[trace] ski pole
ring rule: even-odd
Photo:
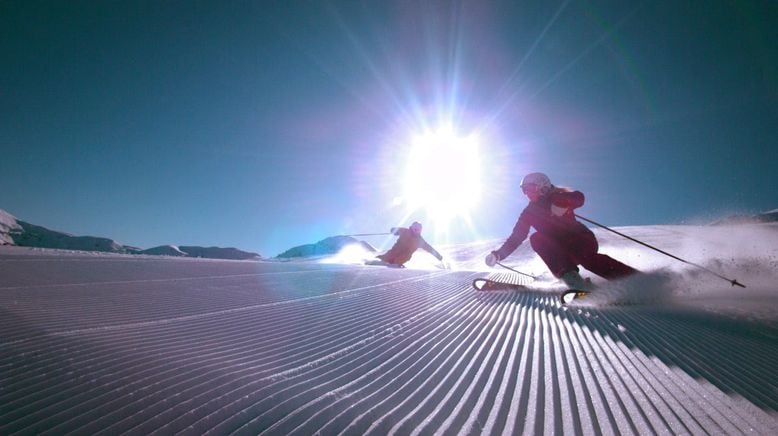
[[[602,228],[625,238],[647,247],[672,258],[701,269],[719,278],[729,282],[733,286],[739,286],[745,288],[746,286],[740,283],[735,279],[730,279],[719,274],[701,265],[688,261],[652,246],[646,243],[624,234],[591,220],[577,214],[575,214],[576,217],[582,220]]]
[[[496,264],[504,268],[519,274],[522,275],[530,277],[533,279],[536,279],[536,277],[529,274],[524,273],[517,270],[513,268],[507,266],[499,262],[496,262]]]

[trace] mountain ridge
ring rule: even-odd
[[[378,251],[371,245],[365,241],[361,241],[349,236],[333,236],[324,239],[312,244],[306,244],[293,247],[276,256],[276,258],[283,258],[281,259],[333,254],[337,253],[346,246],[354,244],[360,245],[366,250],[370,252]]]
[[[261,254],[240,250],[236,248],[164,245],[145,249],[122,244],[110,238],[89,236],[76,236],[64,232],[56,231],[20,220],[0,208],[0,245],[13,245],[23,247],[45,248],[140,255],[156,255],[218,259],[243,260],[257,260],[262,258]]]

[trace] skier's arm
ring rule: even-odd
[[[575,209],[580,207],[584,204],[585,200],[584,194],[579,191],[572,191],[570,192],[558,192],[553,194],[552,199],[552,203],[554,206],[570,210]]]
[[[572,219],[574,218],[574,214],[573,210],[584,205],[584,195],[579,191],[559,191],[552,194],[551,199],[551,215],[558,217],[564,217]]]
[[[431,254],[437,258],[437,259],[442,261],[443,258],[441,254],[422,238],[421,237],[421,242],[420,247]]]
[[[529,232],[530,225],[525,216],[526,212],[525,210],[520,216],[515,225],[511,234],[501,247],[493,252],[499,261],[506,258],[516,250],[526,238]]]

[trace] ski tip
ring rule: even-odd
[[[492,280],[485,278],[478,278],[473,280],[472,286],[478,291],[491,291],[506,290],[527,289],[524,285]]]
[[[484,278],[478,278],[473,280],[472,286],[478,291],[484,291],[493,290],[498,288],[498,283],[488,279]]]
[[[589,293],[588,291],[571,289],[562,293],[560,297],[561,304],[564,305],[568,304],[576,300],[586,297]]]

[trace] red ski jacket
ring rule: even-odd
[[[582,206],[585,200],[584,194],[579,191],[570,191],[560,188],[553,188],[549,193],[534,202],[530,202],[521,213],[510,236],[505,242],[495,253],[501,261],[514,252],[528,236],[531,226],[538,232],[563,243],[584,233],[592,233],[589,229],[575,219],[573,210]],[[551,213],[552,205],[568,210],[561,216],[557,216]]]
[[[424,249],[440,260],[443,259],[441,255],[419,235],[406,228],[395,228],[392,232],[400,237],[389,251],[377,257],[386,262],[398,265],[402,265],[411,259],[414,252],[419,248]]]

